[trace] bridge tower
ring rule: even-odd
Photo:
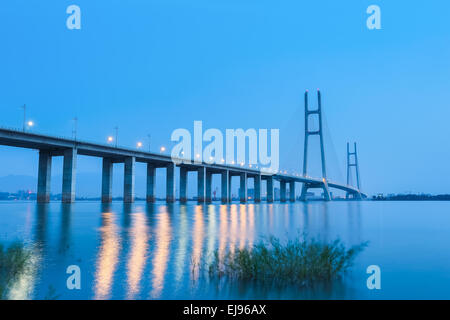
[[[359,168],[357,154],[357,149],[356,142],[354,142],[354,150],[355,151],[351,152],[350,151],[349,143],[347,143],[347,185],[351,184],[350,183],[350,173],[351,167],[355,167],[356,177],[356,185],[359,192],[360,188],[360,183]],[[360,199],[362,198],[360,192],[356,193],[358,194],[352,194],[354,198]],[[346,197],[347,199],[350,198],[350,193],[347,192]],[[352,159],[352,155],[353,157],[353,162]]]
[[[318,101],[318,108],[315,110],[310,110],[308,107],[308,91],[306,91],[304,96],[305,110],[305,130],[304,151],[303,172],[303,176],[307,176],[308,143],[309,137],[315,135],[319,135],[320,141],[321,162],[322,170],[322,181],[313,183],[304,183],[302,189],[301,200],[305,202],[308,189],[313,188],[321,188],[323,191],[324,201],[330,201],[331,197],[328,186],[327,180],[325,158],[323,137],[322,122],[321,95],[320,91],[317,89]],[[318,130],[313,131],[309,129],[309,121],[310,116],[317,114],[319,122],[319,126]]]

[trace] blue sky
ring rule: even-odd
[[[449,125],[450,27],[448,23],[449,1],[412,2],[408,1],[259,1],[254,0],[180,1],[1,1],[0,3],[0,36],[2,43],[0,54],[0,93],[1,126],[20,127],[22,119],[21,105],[27,103],[29,118],[36,122],[35,131],[66,136],[71,135],[73,117],[78,117],[78,137],[103,143],[115,125],[119,126],[119,144],[132,147],[140,140],[146,143],[147,134],[151,132],[153,149],[169,145],[170,135],[175,128],[192,129],[194,120],[202,120],[205,128],[279,128],[281,166],[301,172],[303,141],[303,91],[321,89],[327,126],[326,151],[330,176],[343,181],[345,174],[345,145],[347,141],[358,143],[363,187],[366,192],[417,192],[450,193],[450,151],[448,147]],[[0,147],[0,176],[19,174],[37,176],[37,154],[33,151]],[[66,8],[72,4],[81,6],[82,30],[68,30]],[[366,8],[373,3],[381,7],[381,30],[368,30]],[[97,173],[100,167],[100,159],[79,159],[79,173]],[[310,95],[311,104],[315,106],[315,95]],[[57,161],[53,172],[60,174]]]

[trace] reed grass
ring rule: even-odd
[[[12,244],[7,248],[2,244],[0,244],[0,299],[7,299],[8,293],[12,286],[19,278],[23,274],[30,271],[31,267],[31,251],[26,248],[23,244],[17,242]]]
[[[368,243],[364,243],[348,248],[338,239],[328,243],[308,238],[304,236],[282,243],[279,239],[272,237],[267,241],[263,240],[251,247],[235,248],[220,256],[218,251],[214,252],[214,257],[208,267],[210,277],[226,277],[239,280],[253,280],[259,282],[289,283],[303,286],[312,285],[319,282],[327,282],[340,277],[351,267],[356,256]]]

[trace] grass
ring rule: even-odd
[[[207,266],[211,277],[226,277],[239,280],[253,280],[259,282],[289,283],[301,286],[306,286],[330,281],[341,277],[351,267],[355,257],[368,243],[364,243],[347,249],[339,239],[329,243],[324,243],[304,236],[282,243],[276,238],[272,237],[267,241],[261,241],[250,248],[246,247],[241,249],[235,248],[221,256],[215,250],[213,261]]]
[[[31,251],[24,247],[24,245],[20,243],[13,243],[7,248],[4,247],[4,245],[0,244],[0,299],[7,299],[9,291],[12,287],[15,282],[20,278],[20,276],[30,271],[31,267]]]

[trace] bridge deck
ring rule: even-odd
[[[114,162],[123,162],[126,157],[134,157],[137,162],[151,163],[158,167],[164,167],[177,160],[182,163],[183,159],[173,159],[168,155],[142,151],[142,150],[109,145],[77,140],[61,137],[39,134],[31,132],[24,132],[19,130],[0,128],[0,145],[50,151],[53,156],[63,155],[64,150],[75,148],[77,149],[77,154],[96,157],[109,158]],[[252,168],[222,164],[200,162],[193,162],[189,164],[179,164],[183,166],[188,166],[192,169],[204,167],[210,171],[219,173],[227,169],[232,175],[237,174],[246,173],[248,177],[257,176],[261,175],[262,178],[271,177],[280,181],[292,181],[316,185],[323,185],[324,181],[322,179],[284,174],[279,173],[275,174]],[[360,193],[360,191],[354,187],[340,184],[335,182],[327,181],[329,187],[345,191],[351,193]],[[365,197],[366,195],[361,193]]]

